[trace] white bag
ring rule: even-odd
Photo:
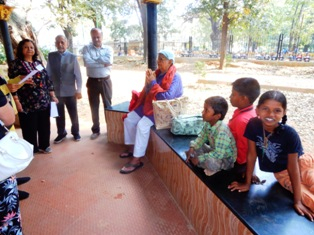
[[[16,132],[12,131],[8,131],[6,135],[0,140],[0,181],[1,181],[25,169],[29,165],[33,158],[33,145],[23,139],[19,138]]]
[[[172,120],[175,116],[176,117],[181,114],[185,114],[187,108],[188,102],[188,97],[184,96],[170,100],[159,100],[153,101],[153,111],[155,122],[155,126],[157,130],[160,129],[164,129],[171,128]]]

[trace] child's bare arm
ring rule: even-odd
[[[232,191],[238,190],[238,192],[244,192],[249,190],[251,183],[253,173],[257,155],[255,147],[255,142],[248,140],[248,152],[247,161],[246,178],[246,182],[244,183],[240,183],[236,181],[233,182],[227,187]]]

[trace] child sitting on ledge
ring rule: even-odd
[[[226,124],[222,122],[228,110],[228,103],[223,97],[217,96],[212,96],[214,97],[207,98],[204,103],[204,108],[202,112],[202,116],[205,124],[201,132],[195,140],[190,142],[190,149],[186,153],[187,157],[186,161],[190,162],[194,165],[204,169],[205,174],[209,176],[212,175],[221,170],[228,170],[233,168],[235,160],[236,160],[237,152],[235,141],[229,128]]]
[[[272,90],[264,93],[259,99],[256,111],[258,117],[250,119],[247,125],[244,135],[248,140],[248,150],[245,183],[234,181],[227,187],[232,191],[245,192],[250,189],[252,176],[257,157],[259,164],[261,170],[267,172],[273,172],[279,183],[285,188],[293,193],[294,197],[294,208],[298,214],[305,216],[312,221],[314,220],[314,173],[313,169],[314,163],[314,157],[309,154],[303,154],[303,150],[300,138],[297,132],[291,127],[286,125],[287,117],[286,115],[287,103],[286,97],[279,91]]]

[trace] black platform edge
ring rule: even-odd
[[[126,113],[130,111],[128,109],[130,102],[128,101],[126,101],[124,102],[120,103],[104,109],[108,111],[119,112]]]
[[[211,176],[206,176],[203,170],[190,164],[185,162],[185,153],[189,148],[189,142],[197,137],[195,136],[180,136],[172,134],[169,129],[156,130],[153,126],[152,129],[169,147],[195,174],[232,212],[253,234],[263,234],[267,235],[272,234],[314,234],[314,223],[299,215],[293,210],[293,195],[282,187],[276,180],[272,173],[263,172],[258,169],[255,170],[261,180],[266,180],[265,185],[252,185],[249,192],[242,193],[236,192],[232,192],[228,189],[228,185],[235,180],[235,176],[232,171],[221,171]]]
[[[185,151],[188,150],[190,141],[195,139],[197,136],[181,136],[173,135],[169,129],[157,130],[154,126],[150,129],[155,132],[169,147],[199,178],[231,211],[253,234],[267,235],[272,234],[291,235],[295,234],[302,235],[314,235],[314,223],[299,215],[293,210],[293,195],[289,192],[280,186],[272,174],[259,171],[258,166],[255,171],[261,179],[266,179],[265,185],[252,185],[249,192],[244,193],[232,192],[227,188],[230,183],[235,180],[231,171],[222,171],[210,176],[206,176],[203,170],[190,164],[185,162]],[[127,113],[130,101],[127,101],[105,109],[109,111]]]

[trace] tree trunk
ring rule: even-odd
[[[224,2],[224,9],[225,9],[223,17],[222,26],[221,46],[220,49],[220,62],[219,69],[221,70],[224,68],[225,64],[226,44],[227,46],[227,36],[229,20],[228,15],[228,2]]]
[[[71,30],[70,31],[68,26],[66,29],[63,29],[64,35],[66,36],[68,43],[68,47],[67,49],[71,52],[73,53],[73,36]]]
[[[41,51],[38,47],[38,43],[37,36],[34,32],[33,28],[30,22],[25,21],[25,19],[23,19],[19,16],[13,11],[10,19],[8,22],[8,27],[10,35],[13,51],[15,55],[16,51],[19,42],[24,39],[31,39],[36,45],[38,49],[39,57],[40,60],[46,65],[46,61]],[[1,41],[3,45],[3,40],[1,36]]]
[[[142,1],[138,0],[136,1],[138,6],[138,7],[141,17],[141,19],[140,24],[141,24],[143,29],[142,33],[143,41],[143,59],[146,63],[147,61],[147,11],[146,4],[143,4]]]
[[[211,23],[212,33],[210,35],[211,40],[212,44],[212,50],[216,52],[219,50],[220,44],[220,38],[221,32],[219,28],[219,22],[214,21],[212,17],[209,18],[211,19],[209,19]]]

